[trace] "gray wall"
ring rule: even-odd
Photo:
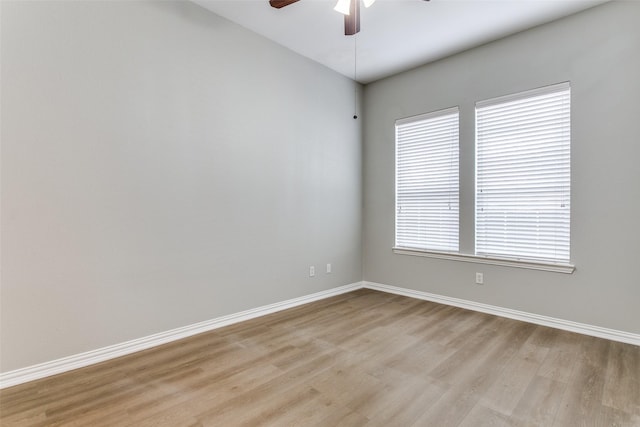
[[[352,120],[353,82],[188,2],[1,2],[2,214],[1,371],[7,371],[361,280],[361,122]],[[308,267],[316,264],[317,277],[308,278]],[[333,263],[333,274],[324,274],[324,264]]]
[[[640,167],[640,98],[638,92],[640,69],[640,2],[614,2],[367,86],[364,118],[364,255],[361,249],[361,123],[351,119],[353,82],[187,2],[1,2],[1,218],[0,371],[4,372],[361,280],[364,256],[364,279],[636,333],[640,333],[640,288],[634,266],[640,258]],[[394,188],[394,120],[459,104],[462,115],[462,249],[473,249],[473,102],[570,79],[573,88],[572,205],[572,256],[578,271],[568,275],[405,256],[393,254]],[[485,286],[473,285],[475,270],[485,272]],[[308,265],[317,265],[317,277],[308,278]],[[326,262],[333,263],[333,274],[323,274]]]
[[[640,334],[640,280],[636,269],[640,258],[640,166],[640,6],[640,2],[613,2],[369,85],[365,88],[364,166],[364,280],[388,284]],[[569,275],[392,254],[394,241],[394,121],[399,118],[457,105],[461,108],[461,211],[466,212],[461,221],[462,248],[473,254],[474,154],[474,105],[476,101],[569,80],[572,88],[572,258],[577,267],[576,273]],[[484,273],[485,286],[474,285],[475,271]]]

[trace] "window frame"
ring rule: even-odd
[[[394,227],[395,235],[394,240],[396,247],[411,250],[432,251],[454,253],[459,251],[460,233],[460,200],[459,196],[460,188],[460,111],[458,106],[447,108],[396,120],[395,125],[395,205]],[[447,247],[447,239],[435,238],[430,241],[425,241],[425,245],[431,244],[432,248],[407,245],[408,246],[399,246],[399,233],[405,231],[405,227],[399,226],[400,206],[399,178],[401,173],[400,168],[400,144],[412,144],[407,141],[401,141],[399,135],[403,126],[419,125],[421,122],[436,121],[440,119],[449,121],[444,126],[451,126],[455,122],[455,137],[448,137],[438,138],[431,134],[424,138],[428,142],[443,140],[443,145],[449,143],[455,143],[455,174],[455,187],[454,192],[456,199],[454,203],[455,208],[455,232],[453,236],[449,236],[449,241],[455,241],[455,248],[451,246]],[[447,193],[451,198],[451,172],[449,169],[444,176],[448,176],[446,185],[442,185],[440,192]],[[439,156],[443,153],[447,154],[447,149],[433,150],[429,153],[429,148],[419,148],[420,151]],[[450,222],[450,218],[446,217],[442,230],[446,231]],[[417,233],[415,236],[417,241],[421,234]],[[437,206],[437,201],[428,207]],[[430,220],[429,225],[434,224]],[[405,243],[409,239],[403,239]],[[421,170],[422,175],[426,172]],[[438,237],[443,235],[439,232]],[[452,121],[451,116],[455,117]]]
[[[394,188],[394,245],[391,250],[395,254],[449,260],[471,263],[503,266],[507,267],[528,269],[567,274],[572,274],[576,268],[571,257],[568,262],[531,259],[524,259],[515,257],[486,255],[473,253],[464,253],[459,251],[445,251],[410,248],[398,246],[396,237],[397,227],[397,152],[395,152],[396,159],[394,175],[396,182]],[[469,214],[473,219],[472,235],[473,247],[467,248],[475,251],[476,245],[476,229],[475,225],[476,211],[476,167],[475,158],[477,147],[477,122],[474,110],[472,128],[474,129],[472,149],[473,153],[466,153],[462,151],[463,147],[468,146],[462,138],[464,134],[463,124],[466,120],[465,110],[458,107],[451,108],[458,108],[459,113],[458,120],[459,125],[458,140],[459,155],[458,174],[459,184],[458,189],[459,193],[464,190],[461,179],[465,175],[460,168],[462,167],[461,160],[464,156],[469,154],[473,156],[474,160],[473,170],[468,174],[473,178],[473,183],[470,189],[474,192],[474,196],[470,212],[463,207],[459,199],[458,228],[458,249],[464,237],[460,234],[462,218]],[[528,93],[534,93],[563,84],[570,86],[569,82],[562,83],[511,94],[505,96],[488,99],[478,103],[501,100],[506,100],[518,96],[522,97]],[[396,124],[401,121],[428,115],[433,113],[426,113],[397,120]],[[571,231],[571,218],[568,226]],[[569,248],[571,248],[571,239],[569,239]],[[573,120],[570,115],[570,122]],[[570,148],[572,143],[570,139]],[[397,141],[395,145],[397,150]]]
[[[475,158],[474,251],[475,255],[559,264],[570,263],[570,223],[571,119],[571,87],[569,81],[476,102],[475,109]],[[543,234],[553,231],[561,231],[550,244],[541,236],[527,238],[527,234],[532,235],[534,223],[531,210],[522,209],[522,201],[514,205],[523,192],[523,182],[510,186],[504,180],[510,173],[519,181],[536,182],[544,170],[545,178],[552,178],[553,190],[541,191],[545,186],[539,182],[532,194],[549,202],[559,197],[566,211],[557,208],[550,209],[539,202],[532,203],[526,197],[524,201],[534,207],[556,227],[560,226],[564,216],[567,222],[566,228],[551,228],[538,218],[535,222],[538,226],[538,233]],[[493,116],[520,114],[527,112],[519,121],[524,121],[528,126],[535,125],[530,131],[538,138],[526,140],[520,134],[514,138],[516,142],[529,144],[528,148],[536,150],[534,155],[528,158],[522,155],[522,146],[512,151],[512,145],[504,143],[504,130],[509,121],[500,119],[500,126],[490,125],[485,130],[495,131],[499,128],[501,136],[482,141],[480,115],[490,116],[483,119],[496,121],[496,117],[491,117],[491,109],[497,110]],[[482,208],[489,205],[480,202],[481,178],[497,184],[486,176],[502,173],[499,182],[499,192],[488,197],[498,200],[508,219],[502,219],[506,232],[489,233],[489,224],[497,220],[495,215],[483,214]],[[495,145],[497,140],[502,151],[498,157],[503,157],[511,150],[511,161],[521,161],[518,169],[504,160],[491,170],[486,164],[497,161],[487,159],[481,176],[480,167],[481,144]],[[556,150],[551,161],[534,159],[551,147]],[[532,114],[545,114],[545,123],[530,121]],[[543,108],[539,105],[551,102],[560,107],[555,112],[547,106]],[[504,192],[509,188],[517,191],[508,196],[508,202],[504,197]],[[512,139],[515,127],[511,126],[507,135]],[[540,137],[540,131],[546,132],[545,138]],[[522,247],[508,252],[510,247]],[[518,126],[516,134],[523,131]],[[554,173],[548,170],[552,164]],[[511,243],[499,243],[506,239]],[[489,147],[482,148],[486,154]],[[559,165],[562,173],[557,171]]]

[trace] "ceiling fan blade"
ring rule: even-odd
[[[360,31],[360,0],[352,0],[350,4],[350,14],[344,16],[345,31],[345,35],[354,35]]]
[[[300,0],[270,0],[269,2],[271,6],[278,9],[287,6],[296,2]]]

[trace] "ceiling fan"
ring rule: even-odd
[[[344,14],[345,35],[354,35],[360,31],[360,0],[338,0],[334,10]],[[270,5],[275,8],[281,8],[297,2],[298,0],[269,0]],[[372,5],[376,0],[362,0],[365,6],[368,7]]]

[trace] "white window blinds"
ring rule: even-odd
[[[476,103],[476,254],[555,262],[569,262],[570,258],[570,87],[568,82],[514,95]]]
[[[399,120],[396,123],[396,247],[443,251],[458,251],[459,225],[459,112],[457,107],[418,116]]]

